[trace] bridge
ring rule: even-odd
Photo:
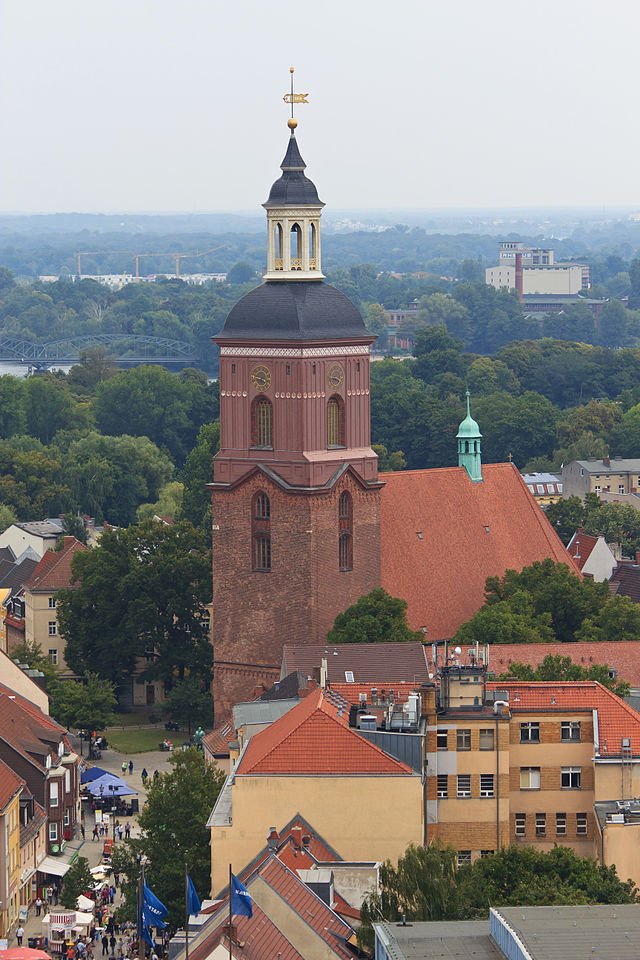
[[[0,361],[26,365],[39,370],[45,370],[52,366],[78,363],[82,351],[99,346],[105,347],[119,366],[132,366],[145,364],[190,366],[195,363],[192,346],[185,342],[173,339],[143,335],[121,334],[97,334],[80,336],[46,343],[40,343],[9,337],[0,337]]]

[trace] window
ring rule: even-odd
[[[345,681],[349,683],[354,683],[355,681],[354,671],[345,671]]]
[[[310,258],[314,261],[317,255],[316,245],[316,229],[315,225],[311,222],[309,230],[309,248]]]
[[[457,798],[471,798],[471,776],[468,774],[461,774],[457,776]]]
[[[494,798],[494,774],[480,774],[480,794],[481,798]]]
[[[581,768],[568,767],[561,769],[561,786],[565,789],[580,789],[581,783]]]
[[[295,223],[291,226],[290,239],[290,247],[291,269],[294,270],[302,270],[302,232],[299,224]]]
[[[49,822],[49,841],[58,841],[58,824],[55,822]]]
[[[599,484],[595,484],[594,487],[594,492],[598,494],[601,492],[601,485]]]
[[[618,487],[618,492],[619,494],[623,494],[625,493],[625,489],[624,484],[619,484]]]
[[[438,751],[448,751],[448,730],[437,731],[437,747]]]
[[[581,739],[580,721],[561,721],[561,738],[562,742],[579,742]]]
[[[440,775],[440,773],[437,777],[437,794],[438,798],[448,798],[448,777],[446,774]]]
[[[480,856],[481,858],[485,858],[491,856],[495,853],[495,850],[481,850],[480,852]]]
[[[517,837],[521,837],[525,836],[526,830],[526,813],[515,813],[515,834]]]
[[[343,402],[340,397],[334,396],[329,399],[327,406],[327,447],[342,447],[345,445],[344,432],[344,417]]]
[[[65,793],[69,793],[71,789],[71,777],[69,768],[65,768]]]
[[[535,822],[535,829],[537,837],[546,836],[546,813],[536,813]]]
[[[48,636],[57,636],[57,621],[48,621]]]
[[[281,262],[276,264],[276,269],[282,269],[283,245],[283,232],[281,223],[276,223],[275,228],[275,257]]]
[[[556,813],[556,836],[565,836],[567,823],[566,813]]]
[[[457,863],[458,867],[471,864],[471,853],[470,849],[465,851],[458,851],[457,858]]]
[[[520,770],[520,789],[540,789],[540,767],[522,767]]]
[[[540,743],[540,725],[536,722],[525,722],[520,724],[520,743]]]
[[[271,546],[270,523],[271,517],[269,496],[263,491],[258,491],[254,496],[252,502],[252,569],[256,572],[271,572]]]
[[[587,826],[587,813],[576,813],[576,832],[578,836],[586,836],[588,831]]]
[[[55,648],[50,648],[48,651],[48,655],[50,660],[53,665],[58,665],[58,650]]]
[[[59,800],[59,788],[57,782],[51,782],[49,786],[49,803],[50,807],[57,807]]]
[[[251,431],[251,443],[252,447],[267,449],[272,449],[273,445],[273,408],[271,402],[265,396],[258,396],[253,401],[251,410],[252,414]]]
[[[63,821],[64,826],[69,826],[70,824],[70,809],[66,808],[64,812]]]
[[[48,598],[48,606],[51,610],[52,609],[56,608],[56,599],[53,595]]]
[[[471,729],[457,729],[456,747],[458,751],[467,751],[471,750]]]
[[[494,751],[494,729],[480,729],[479,734],[479,750]]]
[[[339,560],[339,571],[346,572],[353,570],[353,507],[351,495],[346,491],[341,493],[339,500],[338,520]]]

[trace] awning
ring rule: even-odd
[[[40,863],[37,868],[39,872],[61,877],[65,876],[70,867],[70,863],[51,856],[46,856]]]

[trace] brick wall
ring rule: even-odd
[[[231,491],[214,491],[212,499],[213,541],[213,585],[214,696],[216,723],[227,717],[234,702],[251,698],[255,684],[264,678],[269,686],[279,671],[283,644],[322,644],[337,615],[380,583],[379,522],[379,490],[364,490],[350,473],[346,473],[331,491],[311,496],[286,491],[262,474],[254,474]],[[251,505],[254,494],[260,490],[268,494],[271,504],[271,573],[251,571]],[[341,573],[338,567],[338,499],[345,489],[353,497],[353,571]]]

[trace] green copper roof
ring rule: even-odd
[[[482,437],[478,423],[471,417],[470,410],[470,394],[468,390],[466,391],[467,409],[467,415],[464,420],[460,423],[457,435],[457,439],[478,439]]]

